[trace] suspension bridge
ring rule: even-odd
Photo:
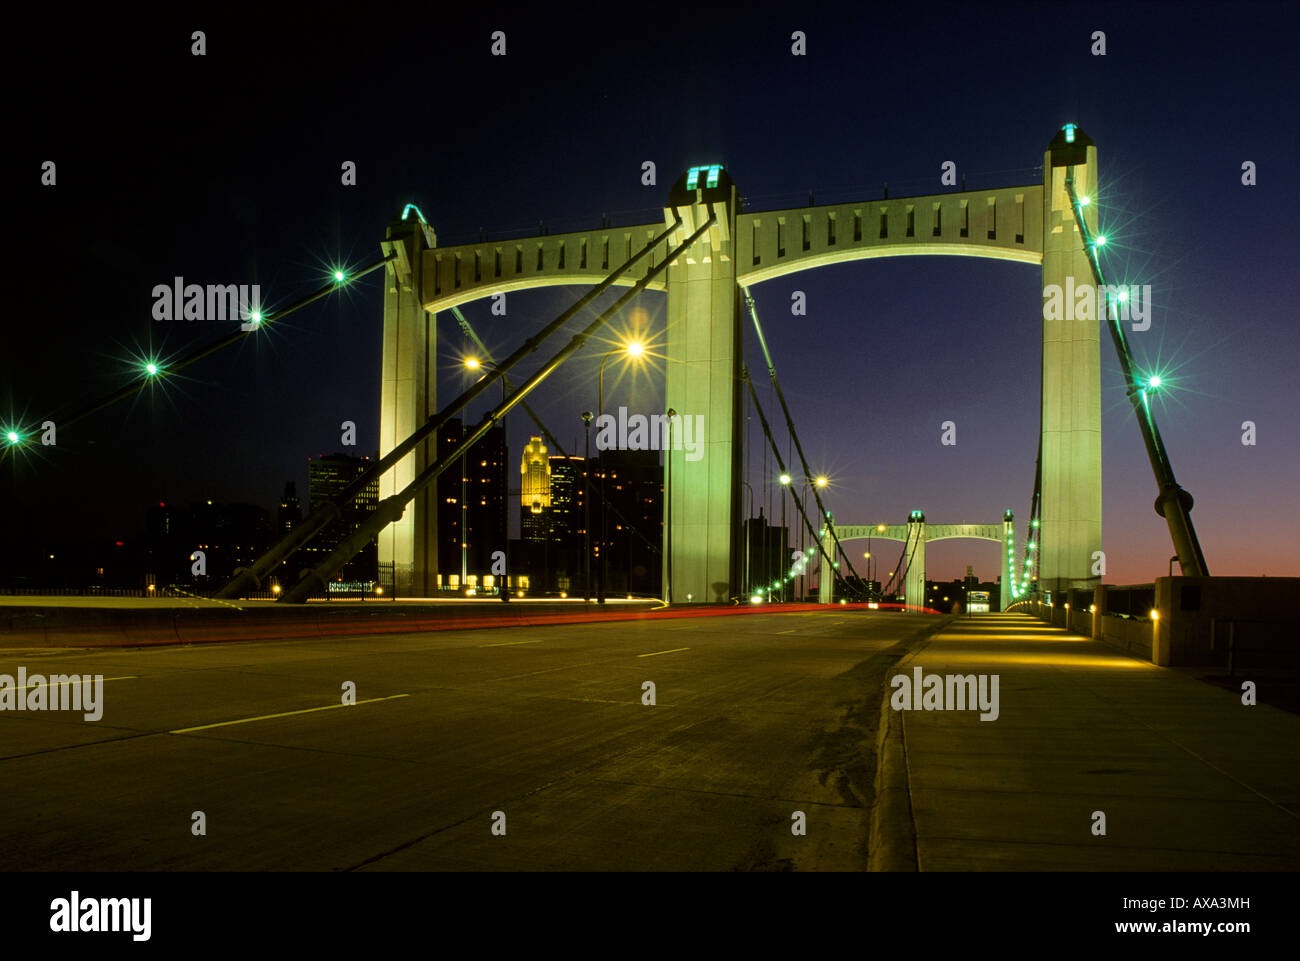
[[[669,441],[664,456],[663,600],[727,603],[768,587],[751,583],[741,562],[742,408],[747,393],[784,481],[796,469],[813,476],[760,322],[754,287],[767,280],[823,266],[870,258],[935,255],[1005,260],[1037,267],[1043,290],[1097,286],[1099,322],[1065,321],[1043,311],[1041,424],[1026,538],[1018,566],[1012,511],[987,524],[927,525],[922,511],[913,511],[905,524],[874,525],[875,536],[903,543],[893,575],[910,610],[923,608],[926,542],[966,536],[1002,543],[1002,608],[1028,598],[1096,588],[1102,577],[1094,562],[1101,549],[1100,328],[1108,329],[1154,474],[1157,512],[1165,517],[1183,575],[1209,575],[1190,517],[1192,497],[1178,485],[1149,401],[1159,383],[1140,379],[1132,360],[1115,298],[1108,293],[1099,254],[1106,240],[1097,227],[1097,146],[1072,122],[1059,129],[1044,152],[1041,183],[913,196],[773,210],[746,210],[738,186],[720,163],[691,167],[669,190],[662,221],[443,247],[419,208],[409,204],[387,228],[379,260],[355,272],[336,271],[331,283],[275,314],[254,310],[239,330],[162,368],[150,363],[139,381],[57,419],[61,430],[141,389],[149,380],[176,372],[377,270],[384,276],[379,459],[338,496],[321,505],[254,563],[238,572],[215,596],[230,599],[260,588],[285,559],[311,541],[377,478],[380,488],[379,507],[326,557],[280,595],[282,603],[299,603],[324,592],[329,581],[364,546],[377,538],[381,564],[390,568],[398,597],[437,596],[438,542],[434,481],[519,404],[554,444],[554,437],[524,400],[645,289],[666,294],[664,415],[670,432],[683,415],[701,419],[703,456],[692,457]],[[590,286],[576,302],[499,362],[486,363],[482,379],[440,408],[436,373],[437,313],[451,311],[467,336],[483,347],[459,308],[462,304],[511,292],[557,285]],[[818,553],[819,600],[865,597],[843,541],[872,534],[862,525],[836,523],[814,484],[815,514],[795,497],[799,524]],[[781,418],[775,426],[763,409],[741,349],[746,316],[755,330]],[[501,399],[451,452],[438,453],[435,439],[442,426],[500,385]],[[532,374],[515,385],[508,373],[581,315],[585,323]],[[615,286],[626,291],[590,321],[585,317],[597,297]],[[786,464],[774,433],[786,429],[799,464]],[[806,558],[781,575],[777,589],[805,572]],[[20,431],[9,431],[11,447],[27,440]]]

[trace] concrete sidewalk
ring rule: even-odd
[[[886,687],[878,793],[890,814],[880,825],[888,854],[872,863],[884,870],[1167,870],[1171,871],[1292,870],[1300,869],[1300,718],[1264,703],[1244,707],[1241,695],[1135,658],[1027,615],[994,614],[961,617],[914,650],[887,676],[944,675],[998,675],[998,718],[982,722],[979,710],[892,710],[893,687]],[[1105,836],[1094,836],[1094,811],[1105,814]]]

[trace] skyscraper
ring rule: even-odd
[[[337,453],[308,460],[309,503],[312,510],[339,495],[372,465],[372,458]],[[343,508],[342,515],[328,525],[303,548],[305,562],[313,566],[322,561],[374,511],[378,504],[379,483],[377,478],[370,482],[354,500]],[[373,540],[343,568],[337,578],[344,581],[372,581],[377,579],[377,542]]]
[[[607,594],[627,593],[657,595],[661,581],[663,514],[663,471],[658,451],[612,450],[605,452],[605,515],[603,527],[606,540],[599,553],[606,553]],[[600,490],[599,468],[593,464],[592,495],[592,543],[596,544],[603,529],[598,513]]]
[[[520,528],[522,541],[539,543],[549,538],[551,522],[552,477],[550,463],[546,455],[547,450],[540,437],[531,437],[524,450],[521,465],[521,511]]]
[[[584,531],[584,512],[585,500],[584,479],[586,471],[586,459],[576,456],[553,456],[549,459],[551,483],[551,503],[549,537],[553,544],[562,548],[581,548]]]

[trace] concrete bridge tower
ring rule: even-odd
[[[1073,124],[1068,124],[1055,136],[1044,156],[1042,280],[1045,294],[1054,284],[1064,293],[1065,319],[1042,319],[1041,500],[1037,557],[1038,589],[1058,591],[1073,587],[1091,587],[1101,582],[1093,573],[1094,553],[1101,550],[1100,325],[1098,308],[1088,312],[1075,294],[1090,286],[1096,294],[1092,270],[1064,182],[1071,169],[1078,196],[1095,198],[1097,183],[1097,150],[1091,139]],[[1090,231],[1096,234],[1096,203],[1083,207]]]

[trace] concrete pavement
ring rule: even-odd
[[[1268,684],[1260,684],[1260,704],[1245,707],[1240,691],[1226,691],[1178,671],[1158,667],[1026,615],[991,615],[960,617],[917,646],[891,674],[994,675],[1000,676],[997,720],[981,721],[978,711],[881,709],[889,726],[880,783],[893,789],[893,803],[876,811],[882,839],[873,868],[932,871],[1013,870],[1225,871],[1294,870],[1300,867],[1300,718],[1267,703]]]
[[[861,870],[865,865],[874,773],[875,727],[883,678],[914,635],[945,623],[938,617],[824,609],[594,623],[124,649],[0,651],[0,673],[103,673],[103,719],[92,723],[73,713],[0,711],[0,867],[10,870]],[[341,706],[341,689],[355,683],[356,706]],[[804,812],[807,834],[792,833],[793,813]],[[194,812],[203,812],[207,834],[192,834]],[[498,810],[506,816],[504,836],[491,833]],[[655,684],[655,704],[645,704],[645,682]]]

